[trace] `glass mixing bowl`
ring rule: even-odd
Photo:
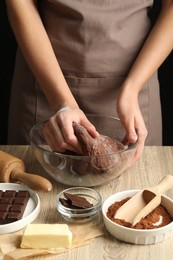
[[[53,152],[47,144],[42,133],[45,121],[43,121],[33,126],[30,132],[30,143],[33,148],[36,158],[40,163],[47,173],[54,179],[58,182],[62,183],[69,186],[84,186],[89,187],[101,185],[115,178],[125,171],[128,167],[133,157],[136,150],[137,142],[133,144],[128,143],[125,145],[123,150],[109,154],[105,154],[97,156],[84,156],[64,154],[64,153]],[[115,117],[102,115],[88,114],[87,117],[95,126],[97,130],[100,134],[109,136],[121,142],[125,135],[125,131],[119,119]],[[106,167],[101,169],[96,169],[95,165],[97,161],[106,161]]]

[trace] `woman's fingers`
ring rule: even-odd
[[[60,110],[46,122],[44,127],[43,134],[47,143],[48,143],[52,150],[59,152],[63,152],[67,150],[70,150],[76,153],[81,154],[82,150],[77,138],[74,132],[73,126],[73,122],[79,123],[80,124],[84,126],[93,137],[99,136],[95,128],[89,121],[81,110],[77,108],[66,107],[66,108]]]
[[[135,164],[135,162],[141,158],[143,151],[144,147],[145,139],[140,139],[139,137],[136,150],[133,158],[132,159],[132,160],[129,166],[130,167]]]
[[[65,152],[66,150],[70,150],[74,152],[78,152],[79,153],[78,149],[70,143],[68,139],[67,140],[65,139],[61,129],[57,123],[55,119],[56,118],[52,118],[46,122],[44,126],[43,133],[44,136],[46,141],[53,151],[60,152]]]
[[[148,133],[147,134],[147,129],[146,129],[144,121],[141,114],[140,115],[135,121],[134,126],[133,128],[137,130],[135,130],[138,141],[137,139],[137,145],[135,154],[130,165],[131,166],[138,160],[139,160],[142,155],[145,143],[146,138]],[[134,133],[134,130],[133,131]],[[130,135],[129,136],[130,138]]]

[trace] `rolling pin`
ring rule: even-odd
[[[26,173],[25,171],[25,167],[24,162],[20,159],[9,154],[1,150],[0,151],[0,182],[4,182],[8,183],[11,182],[21,182],[25,184],[30,188],[37,191],[43,192],[47,192],[51,190],[52,186],[50,182],[46,179],[45,178],[38,175]]]

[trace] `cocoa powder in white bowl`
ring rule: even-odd
[[[166,225],[161,227],[158,227],[150,229],[139,229],[128,227],[118,224],[113,221],[107,216],[108,208],[114,203],[118,201],[120,201],[128,197],[131,197],[135,195],[140,190],[127,190],[125,191],[119,192],[109,197],[103,204],[102,209],[102,213],[105,226],[109,233],[113,236],[122,241],[134,244],[144,244],[142,245],[155,244],[161,242],[169,238],[173,232],[173,221]],[[172,219],[173,219],[173,200],[170,198],[164,195],[162,195],[161,204],[167,211]],[[159,226],[159,221],[158,224]]]

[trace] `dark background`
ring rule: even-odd
[[[9,102],[11,86],[11,82],[13,73],[15,56],[16,50],[17,45],[12,31],[8,21],[5,2],[4,0],[0,0],[0,91],[0,144],[6,144],[7,140],[7,128],[8,114]],[[173,51],[165,61],[159,69],[160,92],[161,94],[162,116],[163,118],[163,145],[173,145],[173,108],[172,99],[173,77]],[[156,0],[154,4],[153,10],[151,14],[151,21],[154,22],[157,17],[161,4],[161,0]],[[15,127],[20,127],[19,125]]]

